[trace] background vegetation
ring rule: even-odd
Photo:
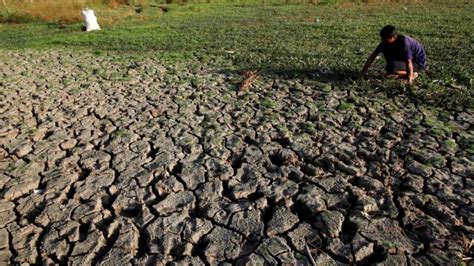
[[[200,4],[181,1],[177,4],[150,0],[106,0],[60,1],[61,5],[71,4],[76,10],[67,15],[52,8],[48,19],[31,16],[22,23],[20,13],[28,10],[31,0],[16,3],[8,2],[0,13],[3,22],[0,26],[0,49],[67,49],[75,51],[89,51],[98,54],[117,53],[134,57],[154,57],[166,60],[200,60],[204,62],[225,61],[233,71],[258,70],[262,73],[275,73],[308,77],[318,72],[322,78],[352,86],[359,70],[369,54],[379,42],[378,31],[386,24],[395,24],[403,34],[411,35],[422,42],[427,50],[430,68],[408,92],[418,99],[431,104],[455,108],[473,107],[473,46],[474,40],[472,31],[474,7],[471,0],[445,1],[386,1],[391,3],[368,1],[274,1],[268,0],[230,1],[218,0]],[[80,19],[67,19],[80,11],[84,5],[92,5],[104,30],[85,34],[80,31],[81,26]],[[378,60],[370,71],[375,80],[364,85],[374,88],[384,88],[388,90],[406,90],[398,84],[382,81],[383,60]],[[36,13],[47,8],[47,3],[60,3],[52,0],[33,0],[33,5],[45,5],[43,9],[35,7]],[[67,18],[54,17],[59,13]]]
[[[115,20],[129,16],[131,12],[122,8],[118,10],[115,10],[123,6],[136,7],[144,6],[149,3],[147,0],[2,0],[4,4],[0,13],[0,22],[5,23],[25,23],[41,21],[46,22],[56,22],[62,24],[79,23],[82,19],[80,12],[85,7],[91,7],[107,14],[109,19],[113,18]]]

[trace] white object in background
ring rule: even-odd
[[[81,11],[85,23],[86,31],[87,32],[93,31],[96,30],[100,30],[100,26],[98,25],[97,18],[94,13],[94,11],[88,8],[86,8]]]

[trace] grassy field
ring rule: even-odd
[[[340,1],[318,1],[324,4],[287,4],[268,1],[255,1],[251,3],[169,4],[146,4],[138,13],[134,6],[123,6],[108,12],[96,11],[103,31],[84,34],[80,29],[81,23],[67,24],[55,22],[32,22],[25,24],[0,24],[0,49],[66,49],[81,52],[93,52],[97,54],[118,53],[134,57],[154,57],[165,60],[201,60],[207,62],[221,62],[236,71],[259,70],[263,73],[274,73],[307,76],[319,71],[323,78],[345,85],[356,85],[355,79],[366,58],[379,41],[378,32],[384,24],[395,24],[402,34],[410,35],[421,41],[427,50],[430,68],[408,91],[419,100],[430,104],[453,108],[473,107],[473,46],[474,40],[472,31],[474,7],[471,1],[458,1],[447,3],[335,3]],[[378,60],[368,73],[377,79],[365,84],[356,86],[382,87],[390,90],[399,88],[401,84],[381,81],[383,60]],[[124,19],[118,20],[123,15]]]

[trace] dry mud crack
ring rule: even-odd
[[[236,93],[234,81],[240,78],[237,73],[227,73],[215,67],[193,63],[168,65],[152,59],[124,60],[117,56],[100,56],[71,54],[67,52],[4,52],[0,64],[0,252],[1,264],[165,264],[213,265],[219,263],[242,264],[311,264],[312,258],[317,265],[374,263],[413,265],[460,263],[473,256],[474,114],[472,110],[446,111],[416,104],[403,94],[393,95],[386,91],[367,91],[321,82],[316,79],[293,79],[276,76],[260,76],[247,93]]]

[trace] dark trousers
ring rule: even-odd
[[[385,68],[388,74],[390,74],[394,73],[398,71],[407,71],[407,66],[405,61],[399,61],[393,60],[395,61],[391,61],[387,62],[386,68]],[[413,62],[413,70],[414,72],[418,72],[426,70],[426,67],[421,66],[415,62]]]

